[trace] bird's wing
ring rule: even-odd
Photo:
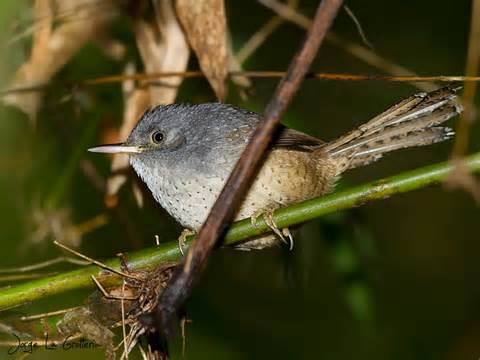
[[[303,151],[312,151],[325,143],[323,141],[317,138],[296,130],[281,126],[278,132],[278,134],[273,143],[273,148],[290,148]]]

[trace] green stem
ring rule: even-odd
[[[407,192],[441,182],[451,170],[451,165],[447,162],[427,166],[384,179],[348,189],[322,197],[309,200],[274,212],[274,220],[280,228],[291,226],[340,210],[359,206],[374,200],[386,198],[394,194]],[[42,298],[74,289],[94,287],[89,275],[96,275],[102,284],[108,285],[118,281],[118,276],[101,270],[96,266],[90,266],[41,279],[35,280],[7,288],[0,291],[0,310],[21,305]],[[131,270],[152,268],[162,262],[177,260],[181,257],[176,240],[153,248],[149,248],[130,254],[128,260]],[[247,218],[232,225],[225,239],[225,244],[232,244],[269,231],[263,219],[259,219],[255,228]],[[476,172],[480,171],[480,152],[465,158],[465,164],[471,171]],[[119,269],[119,259],[112,259],[104,262],[108,266]]]

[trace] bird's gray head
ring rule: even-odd
[[[95,152],[118,153],[129,153],[130,161],[137,172],[144,178],[145,170],[150,169],[169,171],[179,170],[205,173],[216,171],[218,167],[234,163],[245,146],[259,120],[259,115],[255,113],[224,104],[216,103],[207,103],[198,105],[180,104],[162,105],[145,112],[125,142],[121,144],[100,146],[89,150]]]

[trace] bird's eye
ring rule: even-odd
[[[160,131],[156,131],[152,133],[152,140],[155,144],[159,144],[163,141],[164,137],[164,136],[163,132]]]

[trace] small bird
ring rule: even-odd
[[[220,103],[205,103],[196,105],[184,104],[161,105],[146,111],[124,143],[90,148],[90,152],[130,154],[130,164],[152,192],[154,197],[181,225],[191,230],[197,230],[204,221],[251,136],[262,118],[260,114]],[[372,163],[388,152],[403,148],[433,144],[451,138],[454,134],[451,128],[438,126],[463,111],[453,88],[445,87],[429,93],[418,93],[400,102],[356,129],[330,142],[323,142],[317,138],[283,126],[279,128],[270,150],[236,215],[236,219],[254,217],[271,210],[325,194],[331,191],[339,176],[347,170]],[[261,249],[280,243],[280,238],[270,235],[247,241],[241,245],[241,249]]]

